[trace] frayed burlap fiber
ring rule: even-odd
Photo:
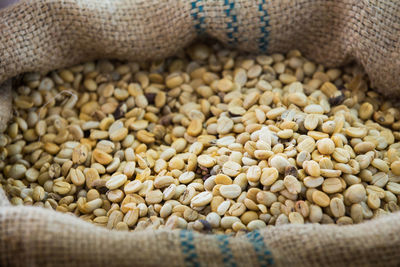
[[[245,51],[262,53],[285,52],[294,48],[301,50],[307,57],[327,66],[338,66],[354,60],[363,66],[376,90],[387,95],[400,95],[400,3],[396,0],[218,0],[214,1],[198,0],[31,0],[23,0],[0,11],[0,130],[4,130],[11,111],[10,90],[10,79],[25,72],[36,71],[44,72],[98,58],[111,58],[125,60],[139,60],[163,58],[172,55],[199,36],[207,35],[217,39],[225,44]],[[90,224],[72,216],[34,207],[11,207],[4,192],[0,187],[0,266],[11,266],[218,266],[400,266],[400,214],[394,214],[353,226],[311,225],[274,227],[236,237],[200,234],[188,231],[149,231],[126,233],[107,230]]]

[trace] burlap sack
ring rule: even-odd
[[[19,74],[29,71],[46,71],[97,58],[115,58],[125,60],[151,59],[169,56],[202,34],[208,34],[224,43],[247,51],[260,52],[283,52],[297,47],[308,57],[328,66],[337,66],[352,60],[359,62],[369,75],[373,86],[380,92],[393,95],[400,90],[400,5],[397,0],[231,0],[208,1],[204,0],[113,0],[39,0],[31,1],[25,0],[0,11],[0,84]],[[10,206],[4,193],[0,188],[0,266],[72,266],[76,265],[93,266],[156,266],[160,265],[187,266],[266,266],[270,265],[285,266],[289,265],[302,266],[396,266],[400,265],[400,213],[388,216],[355,226],[311,225],[274,227],[235,238],[222,235],[207,235],[184,231],[151,231],[124,233],[106,230],[89,224],[71,216],[39,208]],[[9,82],[2,85],[0,101],[0,124],[3,128],[10,115],[10,89]]]

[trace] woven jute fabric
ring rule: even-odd
[[[12,102],[11,93],[11,80],[9,80],[0,85],[0,132],[4,132],[5,128],[6,130],[8,120],[10,119],[12,114],[11,113]]]
[[[357,225],[345,226],[311,224],[307,225],[292,225],[273,227],[260,231],[255,231],[239,237],[231,237],[224,235],[201,234],[183,230],[166,231],[162,230],[150,230],[128,233],[108,230],[92,225],[73,216],[35,207],[18,207],[4,206],[7,202],[0,189],[0,219],[0,266],[7,266],[206,266],[400,266],[400,212]]]
[[[0,10],[0,101],[0,131],[4,130],[11,113],[11,83],[9,79],[26,72],[35,71],[45,72],[86,61],[101,58],[128,60],[158,59],[172,55],[200,36],[210,36],[229,46],[250,52],[264,53],[285,52],[296,47],[311,59],[328,66],[338,66],[354,60],[363,66],[375,90],[388,95],[400,95],[400,5],[397,0],[167,0],[21,0],[16,4]],[[111,231],[92,225],[72,216],[40,208],[11,206],[3,190],[0,187],[0,266],[181,266],[290,266],[400,266],[400,213],[395,214],[352,226],[318,225],[293,225],[274,227],[249,233],[239,237],[201,234],[183,230],[169,231],[149,231],[126,233]]]
[[[17,3],[0,11],[0,83],[18,74],[31,71],[46,71],[97,58],[113,58],[125,60],[137,60],[161,58],[171,55],[192,41],[199,35],[206,34],[228,45],[250,52],[284,52],[294,48],[301,50],[307,57],[327,66],[336,66],[355,60],[363,66],[370,77],[372,86],[381,93],[394,95],[400,91],[400,6],[397,0],[213,0],[106,0],[21,0]]]

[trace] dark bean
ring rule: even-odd
[[[156,93],[146,93],[144,94],[149,104],[154,104],[155,96],[156,98]]]

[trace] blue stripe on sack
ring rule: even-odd
[[[227,17],[231,19],[231,20],[232,21],[227,23],[227,30],[228,42],[229,44],[233,44],[237,42],[238,25],[237,22],[237,16],[234,11],[235,7],[235,0],[224,0],[225,13]]]
[[[259,49],[264,52],[266,52],[268,45],[268,39],[269,35],[268,26],[270,26],[269,23],[268,12],[266,8],[264,10],[264,5],[266,4],[266,0],[261,0],[261,2],[259,5],[259,11],[262,15],[260,17],[260,21],[262,25],[260,28],[262,35],[262,36],[259,40]]]
[[[224,266],[236,267],[237,266],[234,260],[233,254],[229,246],[229,236],[225,235],[215,235],[220,251],[222,255],[222,261],[223,259]]]
[[[257,256],[258,260],[260,266],[270,266],[274,264],[273,258],[271,253],[266,246],[264,242],[263,238],[259,233],[258,231],[253,231],[247,234],[246,235],[246,236],[250,242],[252,244]]]
[[[179,234],[181,244],[182,252],[185,261],[185,265],[188,266],[200,267],[199,258],[196,252],[196,250],[194,242],[193,232],[191,231],[185,230],[181,230]]]
[[[195,23],[195,28],[198,34],[200,34],[204,33],[205,29],[204,24],[205,18],[203,13],[204,9],[203,3],[202,0],[192,0],[191,5],[191,15]]]

